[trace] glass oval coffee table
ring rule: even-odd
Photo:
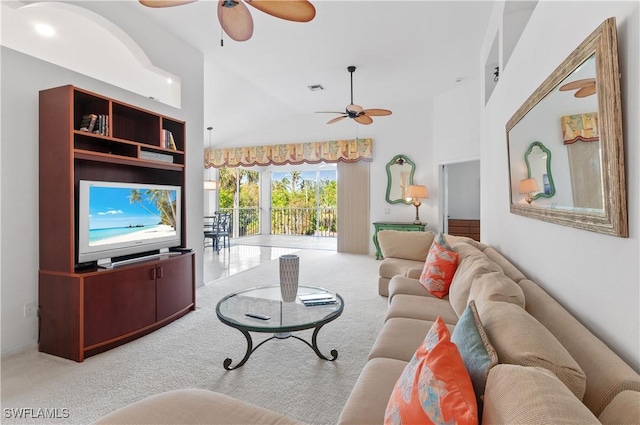
[[[338,356],[338,352],[334,349],[330,351],[331,357],[324,356],[317,347],[317,335],[321,328],[341,315],[344,307],[344,301],[339,294],[320,287],[304,286],[299,286],[296,301],[283,303],[279,285],[256,287],[232,293],[221,299],[216,306],[216,313],[220,321],[242,332],[247,341],[247,350],[243,359],[235,366],[231,366],[232,358],[225,358],[223,365],[228,371],[243,366],[254,351],[266,342],[275,339],[295,338],[303,342],[313,349],[317,356],[328,361],[334,361]],[[253,341],[250,332],[273,333],[274,335],[253,347]],[[293,332],[314,328],[311,343],[291,333]],[[306,305],[303,300],[307,303],[312,305]]]

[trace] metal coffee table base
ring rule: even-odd
[[[291,337],[300,340],[309,346],[316,354],[320,358],[324,360],[331,361],[337,360],[338,354],[336,349],[330,350],[331,358],[324,356],[320,351],[317,345],[317,334],[325,323],[315,326],[311,343],[297,336],[293,335],[289,332],[283,332],[277,333],[273,336],[261,342],[254,349],[252,338],[249,331],[242,329],[238,329],[245,337],[247,341],[247,350],[243,359],[235,366],[231,367],[232,359],[230,358],[226,358],[223,363],[223,367],[227,370],[234,370],[244,365],[247,361],[253,352],[257,350],[262,345],[268,341],[275,339],[285,339]]]

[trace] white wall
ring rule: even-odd
[[[429,187],[436,211],[444,210],[444,201],[441,192],[445,184],[441,180],[442,175],[438,168],[445,164],[451,165],[466,163],[475,163],[480,157],[480,106],[482,102],[480,86],[481,80],[478,78],[462,81],[457,88],[434,98],[433,143],[433,171],[434,177],[433,188]],[[464,170],[470,174],[460,177],[468,181],[479,179],[479,172],[473,168]],[[444,217],[440,214],[436,217],[439,232],[444,229]],[[474,196],[474,202],[482,195],[478,187]],[[479,212],[472,213],[479,216]],[[476,218],[469,216],[463,218]]]
[[[493,245],[515,263],[524,273],[543,287],[592,331],[635,368],[640,369],[640,279],[639,268],[640,248],[639,219],[640,179],[637,166],[640,162],[639,105],[639,2],[602,2],[580,2],[579,7],[573,2],[539,2],[510,59],[507,67],[481,115],[481,134],[482,236],[483,242]],[[571,228],[510,214],[509,203],[505,123],[547,76],[603,21],[612,16],[617,18],[619,59],[621,75],[623,124],[630,238],[619,238]],[[482,55],[488,54],[496,26],[489,28]],[[497,5],[496,15],[502,14]],[[500,25],[496,18],[493,25]]]
[[[151,24],[139,25],[145,18],[132,15],[118,18],[118,24],[140,44],[155,64],[182,77],[182,109],[179,110],[60,67],[2,47],[1,102],[1,191],[2,195],[0,231],[1,238],[2,266],[0,273],[2,298],[1,305],[2,355],[36,343],[37,339],[37,319],[23,317],[23,304],[37,301],[38,263],[38,92],[43,89],[71,84],[132,104],[187,121],[187,189],[186,196],[188,208],[187,240],[197,251],[196,282],[202,282],[202,238],[203,124],[202,113],[203,59],[201,53],[170,36],[162,29]],[[86,2],[83,4],[111,20],[115,19],[107,5],[101,2]]]

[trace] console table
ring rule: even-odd
[[[387,230],[410,231],[425,231],[426,223],[418,224],[402,222],[375,222],[373,223],[375,230],[373,239],[376,249],[376,259],[380,259],[383,258],[379,244],[378,237],[378,232],[381,230]]]

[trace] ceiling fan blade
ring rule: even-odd
[[[314,6],[308,0],[245,0],[249,4],[265,13],[285,20],[297,22],[306,22],[310,21],[315,17],[316,11]]]
[[[345,117],[348,115],[343,112],[333,111],[316,111],[316,113],[327,113],[340,114],[345,116]]]
[[[582,88],[577,91],[574,95],[574,96],[578,98],[582,98],[587,97],[596,93],[596,87],[594,83],[593,85],[589,85]]]
[[[232,39],[236,41],[245,41],[252,37],[253,30],[253,20],[249,11],[245,4],[240,1],[228,0],[219,0],[217,9],[219,21],[226,34]]]
[[[366,109],[363,111],[366,115],[373,116],[384,116],[391,115],[392,111],[384,109],[380,109],[375,108],[371,109]]]
[[[582,79],[571,82],[564,85],[559,88],[559,91],[565,91],[570,90],[579,89],[591,84],[595,84],[595,78],[589,78],[585,79]]]
[[[198,0],[138,0],[141,4],[147,7],[156,8],[170,7],[183,5],[195,2]]]
[[[373,120],[370,116],[366,115],[361,115],[359,116],[354,118],[356,122],[360,123],[361,124],[368,125],[372,123],[373,121]]]
[[[347,118],[347,116],[339,116],[341,117],[337,117],[327,122],[327,124],[332,124],[341,120],[345,118]]]

